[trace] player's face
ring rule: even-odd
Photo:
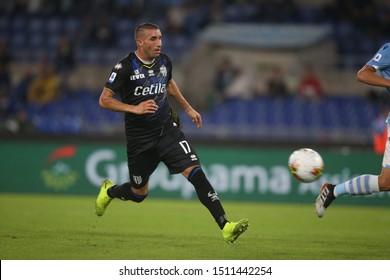
[[[141,50],[144,57],[143,58],[147,60],[151,60],[159,56],[161,51],[162,43],[162,35],[160,30],[158,29],[148,29],[150,30],[145,30],[143,35],[139,43],[140,49]]]

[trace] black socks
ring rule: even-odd
[[[125,201],[130,200],[139,203],[143,201],[147,196],[147,194],[145,195],[139,195],[133,192],[132,189],[131,184],[132,183],[128,182],[121,185],[116,185],[108,189],[107,193],[110,197],[114,198],[118,198]]]
[[[228,222],[226,218],[224,210],[217,194],[209,182],[204,173],[201,167],[197,166],[192,170],[187,179],[194,185],[197,195],[202,204],[208,209],[221,229],[223,229],[224,225]]]

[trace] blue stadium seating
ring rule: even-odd
[[[178,112],[184,124],[186,133],[192,137],[209,138],[221,137],[221,130],[226,138],[235,139],[262,140],[266,139],[293,140],[320,140],[324,137],[350,140],[357,139],[371,141],[371,126],[372,122],[379,112],[379,103],[371,102],[361,97],[345,97],[335,96],[325,97],[319,101],[302,100],[294,97],[280,98],[274,98],[263,96],[248,101],[236,99],[229,100],[221,104],[217,104],[207,111],[201,112],[205,129],[197,130],[186,114]],[[60,100],[45,106],[30,106],[28,112],[38,132],[57,134],[84,134],[108,132],[122,133],[123,127],[123,114],[111,112],[98,107],[98,99],[99,93],[92,92],[87,90],[78,90],[80,91],[63,94]]]

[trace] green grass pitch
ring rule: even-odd
[[[231,245],[224,243],[219,229],[206,209],[196,200],[173,200],[149,198],[140,204],[114,200],[102,218],[94,215],[94,197],[86,196],[15,195],[2,193],[0,197],[0,256],[2,260],[177,260],[354,260],[358,259],[371,260],[390,260],[390,240],[388,236],[390,225],[389,207],[373,207],[332,205],[324,219],[316,218],[313,205],[303,204],[264,203],[223,201],[228,218],[234,221],[246,216],[250,222],[249,230],[240,237],[236,243]]]

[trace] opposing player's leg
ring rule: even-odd
[[[390,166],[388,167],[383,167],[382,170],[381,174],[378,178],[379,192],[381,192],[390,191]]]
[[[316,200],[315,205],[315,211],[320,219],[324,216],[326,210],[337,197],[344,195],[368,195],[384,191],[390,191],[390,144],[389,140],[387,141],[382,163],[382,170],[379,176],[375,175],[367,174],[359,176],[347,181],[340,184],[334,185],[326,183],[321,187],[320,193]],[[390,128],[388,125],[388,130],[390,133]]]
[[[318,217],[322,218],[325,214],[325,211],[329,206],[335,198],[334,193],[334,191],[335,185],[329,184],[330,183],[326,183],[320,188],[320,193],[317,198],[315,204],[315,210],[318,216]]]
[[[379,187],[378,180],[379,176],[366,174],[354,178],[350,180],[340,184],[334,185],[326,183],[321,187],[320,193],[316,200],[315,206],[317,215],[321,218],[325,215],[325,211],[336,198],[340,196],[348,194],[353,195],[367,195],[379,192]]]

